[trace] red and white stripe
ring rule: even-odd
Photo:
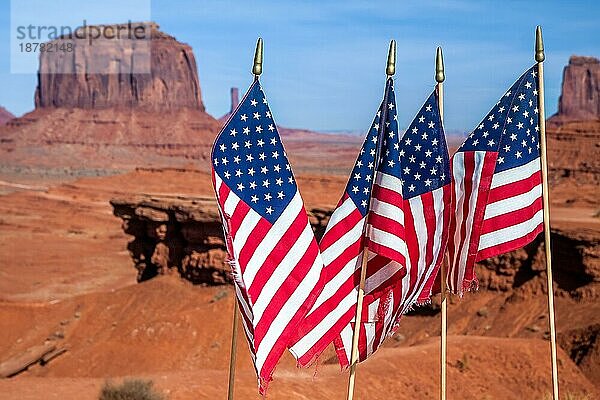
[[[543,213],[540,162],[539,157],[523,165],[494,174],[498,152],[470,151],[456,153],[452,158],[453,216],[450,227],[451,240],[449,245],[450,267],[448,273],[448,284],[451,292],[460,294],[476,285],[474,262],[519,248],[532,241],[543,229]]]
[[[324,267],[325,286],[306,319],[299,330],[297,340],[290,349],[301,366],[309,365],[330,344],[351,321],[356,312],[357,290],[360,279],[360,271],[363,247],[367,245],[373,252],[369,255],[365,284],[365,293],[372,294],[382,292],[403,277],[406,249],[406,244],[403,238],[404,231],[402,210],[398,205],[401,201],[399,180],[395,177],[379,173],[372,191],[372,198],[367,229],[368,241],[363,241],[365,219],[349,196],[345,195],[332,215],[320,244]]]
[[[450,184],[432,191],[403,201],[404,216],[407,251],[406,269],[402,270],[402,278],[386,290],[375,294],[369,293],[365,296],[366,314],[360,329],[359,344],[359,361],[364,361],[379,348],[386,338],[392,336],[398,326],[400,318],[415,305],[429,301],[433,284],[444,255],[448,238],[448,227],[450,216]],[[349,367],[354,321],[344,328],[335,343],[336,350],[342,367]]]
[[[316,291],[322,286],[319,282],[322,264],[317,244],[298,191],[280,217],[272,224],[257,213],[224,184],[220,176],[213,171],[213,180],[226,233],[235,281],[236,292],[250,349],[259,380],[260,391],[263,395],[276,365],[298,327],[316,300]]]
[[[526,164],[494,174],[490,187],[482,225],[478,249],[477,261],[491,257],[517,249],[532,241],[543,229],[543,215],[542,180],[540,166],[540,158],[538,157]]]

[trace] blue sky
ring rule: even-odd
[[[556,111],[563,69],[571,54],[600,56],[600,1],[428,1],[221,1],[149,0],[90,2],[69,0],[44,3],[38,0],[26,0],[38,3],[25,18],[34,21],[44,15],[55,23],[77,24],[84,17],[91,23],[109,23],[150,18],[159,23],[161,29],[193,47],[197,61],[204,102],[209,113],[218,117],[229,110],[229,87],[236,86],[245,91],[252,79],[250,71],[256,38],[261,35],[265,42],[264,72],[261,79],[277,121],[280,125],[321,130],[366,130],[383,93],[385,64],[389,39],[396,39],[398,46],[396,93],[401,126],[406,126],[434,86],[434,58],[436,45],[443,46],[446,67],[445,114],[447,130],[467,131],[474,127],[514,80],[533,63],[534,28],[538,24],[543,25],[546,50],[546,102],[548,116]],[[0,63],[0,105],[19,115],[32,109],[36,78],[35,74],[11,74],[9,58],[11,30],[9,1],[0,4],[0,44],[3,56]]]

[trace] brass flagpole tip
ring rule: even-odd
[[[543,42],[541,26],[538,25],[536,28],[536,32],[535,53],[535,60],[539,63],[544,61],[545,59],[544,47]]]
[[[442,49],[441,47],[437,47],[436,58],[436,69],[435,78],[438,83],[442,83],[445,79],[445,75],[443,57]]]
[[[259,37],[257,41],[254,58],[253,68],[252,69],[252,73],[257,77],[261,75],[262,74],[263,54],[263,42],[262,38]]]
[[[390,42],[387,61],[386,72],[387,76],[391,77],[395,74],[396,52],[396,44],[395,40],[391,40]]]

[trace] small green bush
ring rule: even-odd
[[[116,384],[106,381],[100,391],[99,400],[166,400],[164,395],[156,391],[153,387],[153,383],[151,380],[133,379],[126,379],[120,384]]]

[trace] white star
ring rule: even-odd
[[[270,111],[266,111],[265,115],[267,118],[271,118],[271,114]]]
[[[269,132],[270,130],[271,132],[275,130],[275,129],[273,124],[269,124],[268,128]]]
[[[263,147],[264,145],[264,141],[261,139],[260,138],[257,142],[257,144],[259,147]]]
[[[365,187],[363,190],[363,192],[366,196],[367,195],[369,194],[369,188]]]
[[[426,107],[426,111],[431,111],[432,109],[432,107],[429,103]]]
[[[259,103],[254,99],[251,100],[251,105],[254,106],[255,106]]]
[[[273,213],[274,209],[273,211],[273,208],[270,206],[266,208],[266,211],[269,215]]]
[[[243,133],[247,135],[250,133],[250,129],[248,127],[244,127],[243,129]]]
[[[237,187],[239,191],[243,191],[244,187],[245,188],[243,184],[242,183],[238,183],[240,184],[237,184]]]
[[[272,145],[276,145],[277,141],[275,138],[271,138],[270,143]]]
[[[222,143],[220,146],[219,145],[221,151],[223,152],[227,149],[226,145]]]
[[[361,177],[360,173],[357,173],[354,175],[354,179],[359,180],[361,179]]]
[[[277,163],[274,167],[274,171],[275,171],[279,173],[281,169],[280,165],[278,164]]]
[[[230,135],[235,137],[237,133],[237,132],[235,128],[230,130]]]
[[[519,129],[522,129],[523,127],[523,123],[521,122],[520,121],[517,125],[518,130]]]
[[[532,84],[529,82],[528,81],[525,85],[525,86],[527,89],[531,88]]]
[[[516,105],[512,108],[513,112],[515,112],[519,111],[519,107],[520,106]]]
[[[273,153],[272,151],[272,158],[276,159],[280,156],[279,155],[278,151],[274,151]]]
[[[492,127],[494,128],[492,129],[496,129],[500,126],[499,125],[496,121]]]
[[[419,144],[418,143],[415,147],[416,152],[417,151],[420,151],[421,149],[421,145]]]
[[[437,146],[438,142],[438,140],[439,139],[435,138],[432,140],[432,144],[433,146]]]
[[[479,139],[475,139],[472,143],[473,146],[477,146],[479,142]]]
[[[505,153],[506,152],[509,152],[510,150],[510,146],[508,145],[507,144],[504,148]]]
[[[495,143],[496,142],[492,139],[488,141],[488,146],[492,147]]]
[[[514,133],[510,135],[510,139],[513,141],[515,141],[517,139],[517,135]]]
[[[420,116],[419,119],[419,123],[423,123],[425,120],[426,119],[422,116]]]
[[[291,177],[288,177],[288,183],[293,184],[294,182],[293,177],[289,176]]]
[[[283,182],[284,181],[280,178],[278,178],[276,179],[276,183],[278,186],[282,186]]]
[[[250,182],[250,188],[254,190],[255,188],[256,190],[257,185],[255,181],[251,181],[253,182]]]
[[[246,141],[244,144],[245,149],[246,148],[250,148],[252,145],[250,141]]]
[[[431,176],[432,175],[436,175],[437,173],[437,168],[433,167],[435,168],[430,169]]]
[[[235,156],[234,158],[234,162],[237,164],[239,164],[241,160],[239,156]]]
[[[258,202],[259,198],[258,200],[258,196],[254,195],[252,195],[251,200],[254,203]]]
[[[489,116],[488,119],[490,121],[492,121],[494,119],[494,115],[493,114]]]
[[[426,167],[426,163],[423,161],[421,161],[419,165],[421,169],[427,168]]]
[[[231,176],[232,175],[228,172],[230,171],[226,171],[224,174],[225,178],[229,179]]]
[[[515,155],[516,155],[516,158],[521,158],[522,154],[520,151],[517,151]]]
[[[418,173],[417,172],[414,176],[415,181],[416,180],[420,180],[421,175]]]
[[[237,151],[239,147],[238,143],[237,142],[233,142],[235,143],[232,143],[232,148]]]
[[[425,153],[426,157],[431,157],[432,153],[430,150],[427,150]]]
[[[431,186],[432,181],[429,179],[428,179],[424,181],[426,187],[427,186]]]
[[[263,181],[262,186],[268,188],[270,184],[269,180],[267,179]]]
[[[412,164],[413,163],[416,161],[416,157],[413,155],[412,154],[409,158],[409,160]]]
[[[242,114],[244,115],[240,115],[242,116],[240,117],[242,121],[246,121],[247,119],[248,118],[246,114]]]
[[[259,159],[262,161],[264,161],[266,157],[265,153],[264,152],[259,154]]]
[[[258,125],[255,129],[257,133],[261,133],[263,129],[262,126]]]
[[[258,112],[254,112],[253,114],[253,118],[259,120],[260,118],[260,114]]]
[[[481,135],[485,138],[487,138],[488,135],[489,137],[489,133],[490,132],[486,131]]]
[[[222,157],[222,164],[227,165],[228,161],[228,159],[224,157],[223,159]]]
[[[251,176],[253,176],[255,173],[254,167],[253,169],[252,167],[248,169],[248,174]]]
[[[353,186],[352,190],[355,194],[358,193],[359,189],[358,186]]]
[[[217,158],[216,157],[213,161],[215,166],[218,166],[219,164],[219,162]]]
[[[416,188],[412,183],[408,188],[409,188],[409,191],[413,192]]]
[[[530,117],[529,116],[529,112],[528,111],[524,111],[522,115],[526,118]]]
[[[498,111],[501,113],[505,110],[505,107],[503,106],[501,106]]]
[[[525,96],[522,92],[518,97],[521,101],[525,99]]]
[[[361,206],[364,207],[368,206],[367,205],[367,204],[366,200],[362,200],[361,202]]]
[[[389,110],[392,110],[394,107],[393,103],[389,103],[388,106]]]
[[[405,141],[406,146],[407,145],[410,145],[412,142],[413,141],[409,138],[408,137]]]
[[[410,168],[406,167],[403,169],[404,174],[409,174],[410,172]]]
[[[504,162],[504,158],[502,157],[498,157],[498,160],[497,160],[499,164],[502,164]]]
[[[425,131],[422,135],[422,139],[425,140],[427,140],[428,136],[428,135]]]
[[[418,129],[417,127],[413,127],[412,132],[413,134],[417,134],[418,133]]]
[[[262,166],[261,169],[261,173],[266,174],[268,173],[268,168],[266,166]]]
[[[279,191],[277,195],[278,199],[282,199],[286,196],[285,195],[283,191]]]
[[[442,163],[443,159],[441,156],[437,156],[439,157],[436,157],[436,163]]]
[[[391,167],[393,167],[395,163],[394,162],[393,160],[389,160],[388,162],[388,166]]]
[[[236,177],[240,178],[239,177],[244,174],[243,173],[240,169],[239,169],[235,171],[237,172],[235,173]]]

